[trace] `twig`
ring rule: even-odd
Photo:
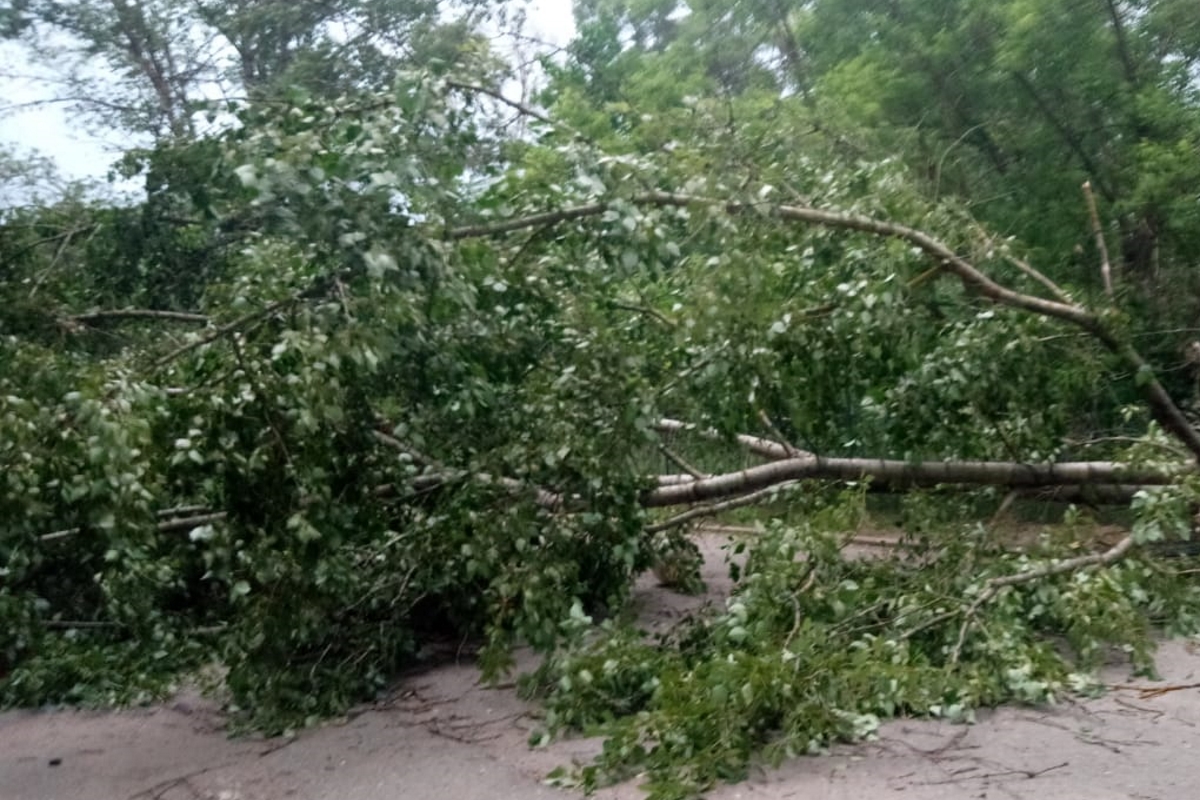
[[[1014,769],[978,774],[932,781],[921,781],[918,785],[944,785],[958,783],[965,781],[975,781],[1010,776],[1022,776],[1028,779],[1033,779],[1049,772],[1069,766],[1069,762],[1062,762],[1051,766],[1036,770]]]
[[[1139,693],[1139,699],[1150,699],[1161,696],[1173,692],[1200,688],[1200,682],[1183,684],[1175,684],[1158,687],[1145,686],[1128,684],[1118,684],[1110,685],[1105,687],[1111,690],[1131,690]]]

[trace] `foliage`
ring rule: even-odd
[[[1172,621],[1193,629],[1200,611],[1200,594],[1172,571],[1140,558],[1103,572],[1079,573],[1008,589],[975,625],[966,630],[962,599],[978,596],[989,578],[1025,571],[1062,551],[1046,539],[1031,554],[1015,555],[977,524],[941,525],[907,539],[908,556],[900,559],[845,558],[846,534],[863,510],[861,493],[805,504],[801,526],[767,523],[745,555],[740,544],[730,554],[730,567],[738,573],[736,589],[721,611],[689,618],[656,641],[607,622],[597,636],[555,656],[525,688],[545,691],[546,731],[531,738],[536,744],[552,733],[571,728],[606,736],[603,750],[591,765],[555,772],[556,781],[590,790],[640,773],[651,798],[691,798],[718,782],[742,780],[757,759],[776,764],[785,757],[822,752],[832,743],[871,737],[880,721],[901,714],[929,715],[968,722],[977,708],[1009,702],[1044,704],[1067,692],[1092,688],[1088,670],[1103,661],[1114,643],[1127,648],[1139,670],[1151,670],[1153,645],[1145,618],[1171,608]]]

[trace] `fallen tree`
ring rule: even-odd
[[[103,246],[61,252],[21,240],[6,245],[24,274],[2,286],[14,301],[0,306],[9,347],[0,352],[0,527],[3,702],[99,701],[162,688],[180,672],[220,659],[231,704],[274,732],[367,698],[439,638],[476,642],[488,674],[502,672],[517,641],[550,654],[552,726],[653,711],[624,729],[627,756],[680,737],[670,710],[745,726],[728,741],[775,731],[796,750],[867,732],[878,715],[906,712],[963,715],[983,703],[1046,699],[1066,685],[1072,669],[1046,642],[1064,636],[1086,665],[1108,642],[1126,645],[1148,664],[1147,618],[1185,628],[1196,600],[1182,577],[1143,555],[1135,544],[1185,533],[1200,441],[1114,314],[1093,312],[1023,261],[1006,283],[993,275],[1008,253],[952,214],[940,219],[953,241],[883,219],[889,204],[930,215],[890,172],[829,179],[810,164],[786,163],[813,202],[766,203],[767,189],[704,185],[685,195],[652,188],[705,181],[675,174],[674,161],[611,156],[580,140],[538,151],[545,163],[528,173],[508,169],[477,195],[460,191],[479,155],[462,93],[473,90],[416,79],[394,98],[247,111],[243,128],[211,143],[146,156],[177,181],[136,210],[161,249],[199,260],[207,279],[192,308],[157,308],[135,296],[96,301],[94,287],[115,279],[151,297],[162,279],[143,254],[115,278]],[[918,559],[858,563],[842,557],[845,536],[869,513],[863,488],[900,491],[949,484],[1130,501],[1138,524],[1105,554],[1080,554],[1051,535],[1022,552],[1006,552],[918,491],[901,502],[922,523]],[[786,508],[786,521],[767,520],[726,613],[684,626],[676,648],[651,646],[629,631],[590,637],[592,613],[620,610],[635,577],[667,555],[693,553],[681,532],[691,521],[767,501]],[[1150,409],[1123,442],[1080,457],[1062,442],[1081,419],[1073,406],[1107,376]],[[878,176],[878,208],[851,192]],[[116,248],[125,229],[97,224]],[[749,752],[725,753],[733,775]],[[877,217],[828,209],[866,205]]]

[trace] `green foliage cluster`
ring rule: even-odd
[[[847,529],[853,530],[865,513],[862,493],[810,499],[791,510],[804,520],[799,526],[775,521],[761,527],[752,546],[730,545],[729,566],[738,581],[724,608],[690,617],[656,638],[612,622],[553,658],[524,684],[528,692],[545,697],[546,729],[530,738],[535,745],[565,730],[605,736],[604,748],[591,764],[555,772],[556,782],[589,790],[638,775],[654,800],[695,797],[719,782],[743,780],[755,764],[825,751],[832,743],[870,738],[883,720],[907,713],[970,722],[976,709],[1005,703],[1046,704],[1067,693],[1099,690],[1090,674],[1120,646],[1141,672],[1153,671],[1151,620],[1178,630],[1195,630],[1200,617],[1200,593],[1174,570],[1138,557],[1103,571],[1059,575],[1053,579],[1009,586],[974,621],[964,601],[979,597],[989,580],[1048,565],[1063,554],[1062,544],[1047,536],[1022,555],[1006,549],[997,533],[963,520],[942,501],[916,495],[905,502],[908,524],[926,532],[906,538],[902,558],[847,558]]]
[[[588,306],[553,314],[571,289],[599,280],[597,263],[542,271],[520,262],[498,271],[495,254],[485,245],[453,250],[421,231],[397,203],[418,203],[430,211],[458,199],[465,158],[420,158],[432,143],[477,145],[466,111],[429,105],[429,86],[417,80],[373,108],[300,104],[271,123],[255,117],[217,149],[146,154],[151,164],[225,176],[196,193],[189,182],[139,209],[158,231],[176,230],[173,215],[188,213],[193,236],[212,243],[192,309],[209,317],[203,330],[161,341],[159,323],[134,318],[124,327],[64,311],[73,296],[42,280],[37,318],[12,305],[5,311],[2,436],[5,468],[3,596],[10,612],[3,652],[5,703],[88,699],[129,664],[114,656],[110,674],[81,663],[91,680],[71,678],[58,641],[79,641],[83,660],[97,647],[139,652],[163,642],[164,671],[219,657],[235,704],[260,725],[275,729],[337,710],[377,689],[431,636],[484,635],[490,669],[502,667],[513,637],[551,648],[571,602],[616,606],[649,553],[639,537],[638,477],[626,464],[646,439],[638,375],[619,371],[629,359],[627,333],[619,326],[591,335]],[[93,234],[75,256],[83,286],[39,258],[11,259],[5,288],[19,298],[46,275],[84,294],[92,277],[130,281],[133,297],[169,306],[184,297],[158,296],[141,267],[158,253],[158,234],[130,243],[121,217],[99,208],[89,219]],[[40,254],[27,243],[60,212],[51,208],[28,225],[22,216],[10,221],[10,252]],[[587,504],[589,513],[564,517],[538,505],[533,487],[548,487]],[[106,241],[141,248],[137,259],[111,261]],[[504,476],[518,487],[476,479],[479,474]],[[403,126],[410,138],[380,135]]]

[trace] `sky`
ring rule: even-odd
[[[79,121],[69,119],[61,106],[37,103],[51,97],[51,89],[32,81],[8,77],[4,74],[32,72],[19,47],[10,42],[0,42],[0,107],[31,105],[11,115],[0,116],[0,144],[15,146],[20,153],[33,149],[53,159],[64,176],[70,178],[103,178],[121,147],[121,139],[110,132],[107,136],[84,128]],[[529,34],[550,43],[565,44],[574,32],[570,0],[531,0],[528,21]]]

